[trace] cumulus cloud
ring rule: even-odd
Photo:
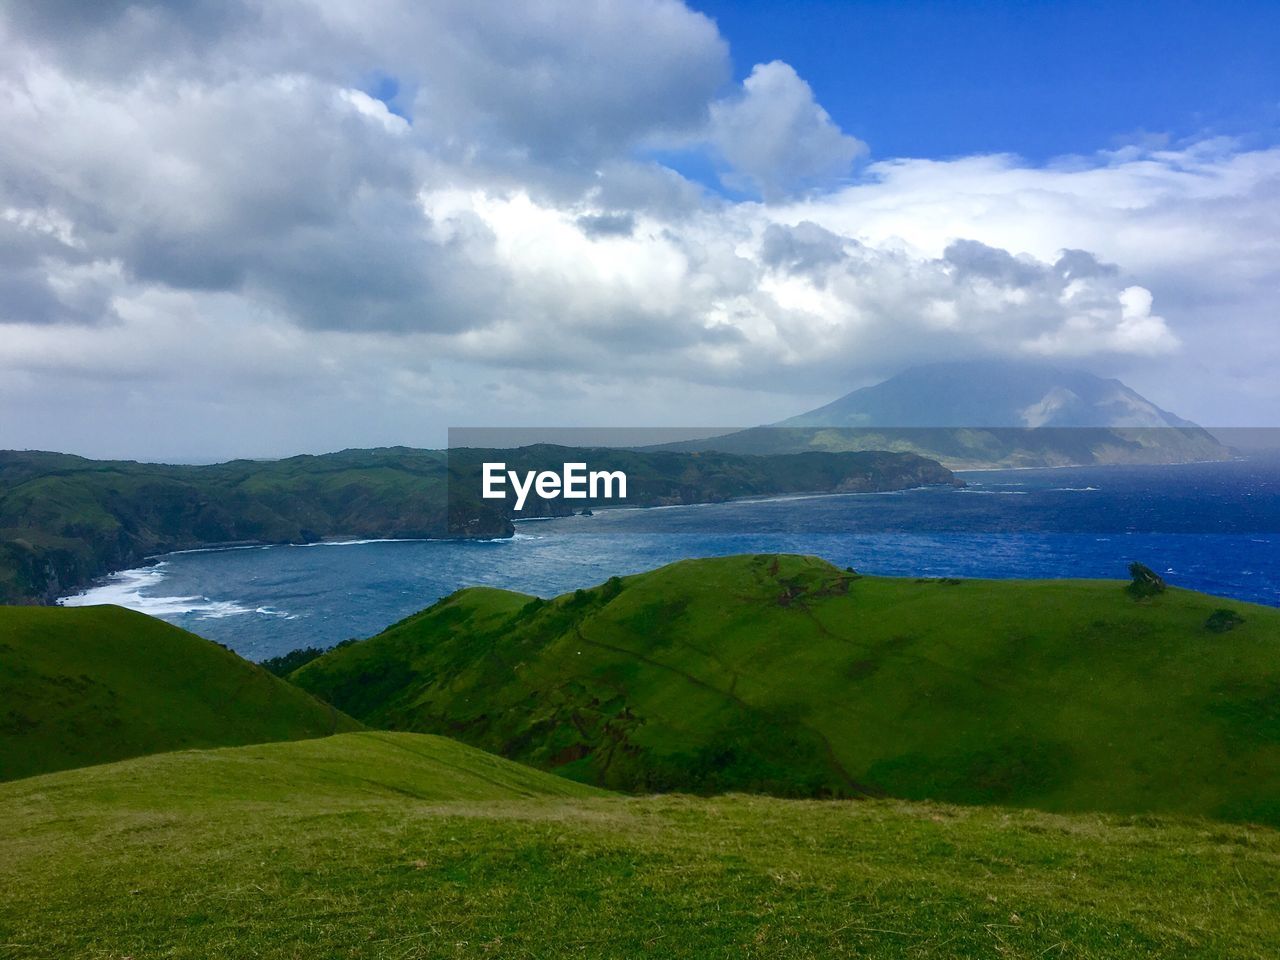
[[[841,262],[850,246],[856,246],[856,242],[825,229],[809,221],[803,221],[793,227],[771,223],[765,228],[760,249],[760,259],[765,266],[798,274],[808,274],[820,282],[822,269]]]
[[[810,87],[786,62],[774,61],[757,65],[743,82],[741,93],[711,104],[710,139],[729,166],[722,178],[729,186],[762,194],[766,200],[777,200],[807,188],[825,186],[850,174],[853,161],[868,150],[864,143],[843,133],[816,100]]]
[[[582,164],[596,163],[650,137],[694,129],[704,121],[707,102],[729,76],[728,48],[709,19],[674,0],[582,3],[577,0],[539,0],[526,4],[478,4],[464,0],[446,0],[433,4],[392,5],[392,13],[377,24],[402,70],[415,72],[412,114],[437,141],[455,144],[461,158],[486,140],[524,160]],[[368,22],[362,4],[352,8],[360,22]]]
[[[1209,423],[1232,424],[1280,422],[1280,390],[1268,371],[1280,363],[1280,340],[1274,335],[1274,290],[1280,287],[1280,236],[1273,227],[1280,217],[1280,148],[1247,149],[1230,140],[1214,139],[1154,150],[1129,148],[1032,167],[1007,154],[949,160],[896,159],[870,164],[864,182],[776,209],[775,216],[789,224],[808,220],[836,233],[855,235],[869,244],[901,247],[937,257],[958,236],[1050,261],[1067,249],[1067,269],[1089,273],[1102,260],[1124,286],[1142,286],[1154,299],[1153,308],[1183,346],[1156,364],[1108,363],[1132,385]],[[1126,344],[1150,343],[1154,328],[1136,300],[1129,337],[1083,337],[1084,348],[1132,353]],[[1041,350],[1088,357],[1063,335],[1041,340]]]
[[[1131,371],[1156,399],[1195,415],[1158,386],[1159,371],[1179,370],[1212,403],[1226,377],[1256,409],[1280,409],[1267,364],[1280,362],[1266,307],[1280,279],[1280,153],[1221,142],[1124,151],[1033,168],[1010,156],[878,161],[849,176],[866,147],[839,129],[790,65],[760,64],[733,90],[727,48],[711,21],[674,0],[540,1],[526,4],[276,1],[78,4],[61,0],[0,12],[0,126],[0,445],[55,445],[57,427],[77,420],[68,403],[173,420],[144,435],[178,437],[190,423],[236,423],[260,455],[294,428],[312,449],[359,442],[439,442],[443,426],[516,409],[539,420],[641,422],[687,415],[695,396],[704,419],[772,419],[912,363],[961,355],[1043,356]],[[725,182],[765,202],[720,196],[650,157],[659,143],[693,144],[724,164]],[[133,435],[126,422],[86,427],[88,437]]]
[[[631,236],[635,229],[635,218],[632,213],[604,213],[586,214],[579,216],[576,220],[578,227],[587,235],[593,237],[620,236]]]

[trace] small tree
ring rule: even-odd
[[[1146,598],[1162,593],[1166,590],[1167,584],[1160,576],[1147,566],[1135,561],[1129,565],[1129,570],[1132,580],[1126,589],[1134,598]]]

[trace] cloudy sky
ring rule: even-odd
[[[1158,403],[1209,425],[1280,425],[1280,17],[1272,4],[1065,4],[900,2],[687,5],[676,0],[532,0],[520,3],[389,0],[0,0],[0,447],[57,449],[97,456],[200,460],[399,443],[442,446],[447,426],[747,424],[789,416],[915,363],[965,356],[1033,357],[1119,376]]]

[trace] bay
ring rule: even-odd
[[[987,471],[964,474],[965,488],[929,488],[896,493],[803,497],[641,510],[601,510],[590,516],[521,523],[514,539],[496,541],[351,541],[301,546],[277,545],[168,554],[150,566],[122,572],[63,602],[67,604],[116,603],[157,616],[260,660],[303,646],[326,647],[348,638],[367,636],[465,586],[490,585],[546,597],[689,557],[758,552],[810,553],[864,573],[908,577],[1127,578],[1127,564],[1135,559],[1161,572],[1171,584],[1243,600],[1280,606],[1280,460],[1170,466]]]

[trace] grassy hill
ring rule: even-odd
[[[1179,590],[1136,600],[1117,581],[922,581],[859,577],[811,557],[747,556],[682,562],[548,601],[494,589],[465,589],[368,640],[332,651],[291,675],[298,684],[373,726],[442,733],[582,781],[624,790],[755,791],[797,796],[887,795],[965,803],[1026,805],[1054,811],[1177,812],[1277,824],[1280,811],[1280,611]]]
[[[175,960],[482,957],[703,958],[958,958],[1253,958],[1280,954],[1280,926],[1273,906],[1280,894],[1280,836],[1274,830],[1189,820],[1055,814],[889,801],[800,801],[745,796],[614,798],[435,737],[361,732],[319,740],[159,755],[0,785],[0,955],[18,960],[165,956]]]
[[[158,620],[113,606],[73,608],[0,607],[0,781],[167,750],[300,739],[360,728],[357,722],[220,646]]]

